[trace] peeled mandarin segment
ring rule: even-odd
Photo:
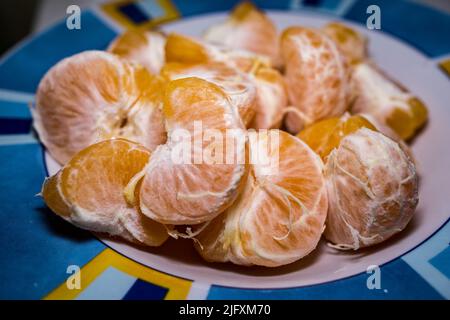
[[[257,92],[256,114],[250,125],[251,128],[260,129],[268,129],[279,128],[281,125],[284,110],[287,105],[287,92],[283,77],[279,72],[272,68],[262,67],[255,72],[254,76]]]
[[[426,122],[428,117],[428,112],[426,107],[419,99],[387,77],[373,65],[370,63],[366,62],[355,65],[353,76],[353,84],[356,96],[356,99],[352,108],[353,113],[363,113],[371,115],[381,123],[389,126],[402,139],[407,140],[413,137],[416,131],[422,127]]]
[[[168,238],[168,233],[165,227],[161,224],[147,217],[140,212],[136,208],[136,211],[124,211],[120,218],[120,222],[125,226],[126,230],[129,234],[128,238],[123,235],[124,239],[140,244],[143,244],[149,246],[159,246],[163,244]]]
[[[46,203],[52,211],[56,213],[66,219],[70,218],[70,211],[69,204],[65,202],[61,195],[59,188],[59,181],[61,174],[60,170],[58,173],[51,177],[47,178],[44,182],[41,193],[41,195],[44,199]]]
[[[343,139],[338,148],[331,153],[327,161],[325,173],[327,184],[329,204],[329,208],[324,236],[339,249],[357,249],[373,245],[381,242],[404,229],[412,217],[418,202],[418,181],[416,171],[413,163],[396,142],[379,133],[366,128],[362,128]]]
[[[280,65],[280,60],[278,54],[278,39],[276,27],[272,21],[262,12],[256,8],[249,2],[243,2],[236,7],[225,22],[213,26],[208,29],[204,35],[204,39],[212,43],[218,44],[235,49],[243,49],[267,57],[271,60],[273,65]]]
[[[197,238],[196,250],[208,261],[231,262],[243,265],[258,265],[272,267],[288,264],[300,259],[310,253],[317,245],[323,231],[327,210],[327,197],[324,178],[322,172],[323,162],[310,148],[299,139],[279,130],[270,130],[268,135],[257,140],[249,139],[251,159],[257,154],[260,161],[252,161],[243,192],[228,210],[213,220]]]
[[[197,224],[210,220],[226,209],[234,201],[245,172],[245,159],[238,160],[245,156],[245,138],[240,118],[235,113],[228,97],[217,85],[198,78],[184,78],[170,82],[166,91],[164,110],[168,135],[168,143],[157,148],[153,154],[140,190],[140,204],[143,213],[153,219],[162,223],[178,225],[183,224]],[[226,134],[230,132],[234,132],[233,149],[226,146]],[[218,134],[207,137],[212,133]]]
[[[256,96],[256,89],[250,77],[234,68],[220,62],[212,62],[204,64],[190,65],[175,63],[170,63],[165,65],[161,72],[163,76],[170,80],[192,77],[197,77],[213,83],[220,87],[230,98],[233,106],[242,119],[244,125],[247,126],[253,118],[255,114]]]
[[[307,127],[298,133],[297,136],[302,140],[320,156],[323,160],[335,146],[330,143],[330,136],[338,129],[340,122],[340,118],[336,117],[331,118],[319,121]]]
[[[255,64],[270,66],[270,60],[263,56],[243,50],[235,49],[213,45],[194,38],[174,33],[171,33],[167,38],[165,49],[167,63],[176,63],[192,65],[195,64],[203,64],[213,62],[219,62],[227,64],[228,66],[236,68],[246,73],[251,71]]]
[[[414,164],[416,163],[415,158],[413,154],[411,149],[406,142],[402,140],[398,134],[386,124],[381,122],[375,118],[371,115],[369,114],[361,113],[357,115],[360,116],[368,120],[375,128],[376,129],[373,129],[369,127],[368,128],[379,132],[383,134],[392,140],[398,143],[400,147],[409,157]]]
[[[300,132],[297,136],[309,145],[314,151],[320,155],[323,160],[325,160],[332,150],[338,147],[342,139],[349,134],[354,132],[363,127],[368,128],[372,130],[376,130],[374,125],[364,117],[360,115],[351,116],[345,115],[340,118],[331,118],[317,122],[309,126]]]
[[[428,113],[427,109],[423,103],[417,98],[413,97],[413,98],[408,99],[407,104],[410,107],[409,112],[398,107],[393,110],[386,120],[387,125],[391,127],[402,139],[407,140],[414,136],[416,130],[420,129],[425,123],[427,121]]]
[[[271,68],[273,65],[267,57],[255,54],[247,51],[234,49],[221,48],[221,54],[222,58],[219,57],[218,61],[224,62],[232,66],[245,73],[252,73],[256,69],[260,67],[264,67]]]
[[[144,169],[149,160],[150,153],[147,149],[140,145],[124,139],[115,139],[105,141],[92,145],[75,155],[59,172],[44,183],[42,195],[48,206],[59,215],[80,228],[120,236],[128,240],[134,240],[149,245],[159,245],[166,240],[168,236],[164,226],[147,218],[140,213],[137,206],[131,206],[125,201],[124,189],[133,177]]]
[[[355,64],[361,62],[367,58],[367,52],[366,48],[367,44],[367,39],[361,34],[355,30],[343,24],[337,22],[333,22],[328,24],[324,27],[322,29],[326,35],[330,37],[336,44],[338,48],[345,57],[350,64]]]
[[[325,118],[340,116],[344,113],[348,106],[350,95],[350,74],[344,58],[337,48],[334,42],[319,30],[300,27],[290,27],[283,32],[281,39],[281,51],[285,64],[285,76],[290,102],[296,108],[286,116],[286,127],[290,132],[297,133],[304,126]]]
[[[108,47],[108,51],[133,62],[136,62],[142,65],[153,74],[158,74],[165,61],[165,50],[164,52],[166,37],[162,33],[154,31],[148,31],[131,29],[126,31],[113,40]]]
[[[211,54],[206,46],[192,38],[175,33],[171,33],[168,37],[166,42],[165,49],[165,56],[166,62],[193,63],[204,63],[210,61],[211,57]]]
[[[108,51],[130,61],[135,62],[140,64],[153,74],[158,74],[165,61],[165,53],[164,51],[166,38],[162,33],[153,31],[136,30],[132,29],[133,30],[128,30],[114,39],[108,47]]]
[[[36,99],[36,107],[32,110],[34,125],[42,142],[50,153],[59,163],[64,164],[79,151],[96,142],[114,137],[122,137],[139,142],[151,149],[166,140],[160,108],[161,104],[161,98],[158,93],[161,89],[161,80],[151,75],[144,68],[123,61],[114,55],[99,51],[87,51],[62,60],[50,69],[41,81],[38,88]]]
[[[169,226],[163,226],[157,222],[147,217],[140,212],[139,205],[139,200],[140,184],[141,184],[143,175],[137,173],[133,178],[137,177],[139,180],[134,189],[136,211],[132,210],[124,211],[124,214],[120,216],[120,220],[130,234],[132,238],[138,241],[138,243],[142,243],[151,246],[160,246],[168,237],[168,229],[172,228]],[[145,169],[142,170],[145,174]],[[135,214],[137,210],[138,214]]]

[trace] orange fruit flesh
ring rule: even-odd
[[[247,51],[235,49],[227,47],[221,47],[210,44],[194,38],[174,33],[172,33],[167,38],[165,49],[166,55],[166,63],[177,63],[189,65],[202,64],[213,62],[220,62],[246,73],[250,72],[252,68],[255,64],[261,64],[267,66],[271,65],[270,60],[266,57]]]
[[[49,70],[39,84],[36,100],[36,108],[32,110],[34,120],[33,124],[37,131],[41,140],[51,155],[61,164],[67,163],[77,152],[96,142],[115,137],[123,137],[140,143],[152,150],[157,145],[165,141],[165,136],[162,117],[159,108],[162,98],[158,95],[163,85],[160,79],[151,75],[145,68],[128,63],[109,53],[97,51],[87,51],[63,60]]]
[[[198,78],[185,78],[171,81],[167,87],[163,111],[166,119],[166,125],[168,132],[168,143],[159,147],[153,154],[141,187],[140,195],[142,212],[151,218],[162,223],[175,224],[197,224],[212,219],[230,205],[237,195],[237,190],[245,173],[245,161],[241,164],[234,160],[230,163],[225,159],[237,159],[244,154],[245,142],[242,138],[233,149],[226,147],[226,134],[228,129],[235,129],[243,138],[243,128],[239,117],[234,112],[228,96],[216,85]],[[189,145],[186,158],[175,160],[173,156],[178,155],[177,151]],[[207,134],[207,130],[212,130],[219,135],[211,139],[202,139],[203,133]],[[187,137],[177,135],[182,131],[188,133]],[[209,157],[208,152],[214,150],[214,156]],[[196,130],[195,125],[202,125]],[[198,146],[195,141],[201,141]]]
[[[226,21],[222,23],[214,25],[207,30],[204,37],[208,42],[219,44],[229,48],[247,50],[270,59],[273,65],[280,65],[278,54],[278,37],[276,28],[274,24],[268,17],[249,2],[244,2],[235,7]]]
[[[68,202],[77,204],[82,208],[90,212],[95,212],[98,207],[107,208],[111,205],[111,214],[120,209],[116,206],[123,206],[123,190],[128,183],[135,174],[142,170],[149,160],[150,154],[146,149],[137,145],[129,144],[129,142],[121,140],[111,140],[87,148],[78,153],[65,167],[62,171],[60,179],[60,186],[62,195]],[[107,144],[118,145],[112,147]],[[104,212],[104,214],[109,214],[109,212]],[[83,186],[83,190],[79,188]]]
[[[165,49],[165,59],[167,63],[174,62],[190,64],[203,63],[207,62],[211,60],[211,56],[206,47],[200,43],[191,38],[181,35],[175,33],[171,33],[167,38]]]
[[[137,29],[129,29],[114,39],[108,48],[108,51],[128,60],[139,63],[145,67],[153,74],[158,74],[160,69],[164,63],[165,55],[164,51],[165,43],[165,38],[163,34],[153,31],[148,31]]]
[[[285,64],[285,78],[290,102],[296,110],[288,113],[286,117],[286,126],[288,131],[296,134],[305,126],[320,120],[332,117],[341,116],[347,109],[350,96],[350,71],[343,56],[336,47],[335,43],[319,30],[300,27],[290,27],[284,31],[281,37],[281,51]]]
[[[376,131],[375,126],[365,118],[359,115],[349,117],[345,116],[340,118],[331,118],[317,122],[309,126],[300,132],[297,136],[310,146],[321,158],[325,160],[332,150],[333,150],[339,146],[342,139],[346,136],[358,130],[363,127]]]
[[[53,211],[72,223],[84,229],[111,234],[150,245],[159,245],[167,239],[167,233],[163,226],[145,217],[140,213],[136,204],[127,203],[124,192],[125,188],[133,177],[145,168],[150,158],[150,153],[147,149],[140,145],[124,139],[114,139],[97,143],[84,149],[71,159],[59,172],[44,183],[42,194],[46,203]]]
[[[418,202],[418,187],[417,174],[413,163],[397,143],[382,134],[364,127],[348,135],[341,141],[340,146],[331,153],[326,163],[325,174],[328,188],[329,206],[325,236],[338,249],[354,250],[379,243],[404,229],[412,217]]]
[[[125,32],[116,38],[107,50],[111,52],[120,56],[127,56],[131,55],[136,47],[143,47],[148,45],[148,40],[146,36],[144,31],[140,31],[131,29]]]
[[[244,1],[242,3],[235,7],[231,15],[232,18],[238,20],[245,20],[253,11],[257,11],[258,9],[253,5],[249,2]]]
[[[204,64],[190,65],[175,63],[169,63],[164,66],[160,73],[167,79],[172,80],[190,77],[197,77],[213,83],[220,87],[229,96],[234,107],[241,117],[244,125],[247,126],[253,118],[255,113],[256,95],[256,90],[254,85],[248,76],[229,66],[221,62],[210,62]]]
[[[277,70],[263,66],[257,69],[254,74],[254,79],[257,91],[256,113],[250,125],[251,128],[260,129],[274,129],[280,127],[284,113],[284,110],[288,103],[287,92],[283,77]]]
[[[242,193],[230,208],[211,222],[198,236],[197,250],[205,260],[223,262],[230,261],[237,264],[248,265],[259,265],[273,267],[290,263],[299,259],[310,253],[317,245],[323,230],[327,207],[325,184],[322,173],[322,162],[310,148],[298,139],[284,132],[277,130],[270,130],[268,136],[271,140],[279,136],[279,144],[272,145],[269,141],[269,152],[266,148],[267,142],[263,139],[261,144],[250,142],[250,153],[266,156],[275,162],[268,165],[261,163],[252,164]]]
[[[410,98],[407,102],[410,108],[410,112],[406,112],[403,108],[394,108],[391,114],[387,117],[386,121],[387,125],[391,127],[402,139],[407,140],[413,137],[415,133],[415,131],[422,127],[426,123],[428,116],[428,111],[424,104],[417,98],[413,97],[415,98]]]
[[[57,174],[51,177],[50,177],[45,180],[41,193],[46,203],[52,211],[65,218],[70,218],[70,209],[62,197],[58,189],[60,176],[61,175]]]
[[[359,33],[355,30],[343,24],[334,22],[328,24],[322,29],[337,45],[340,50],[346,58],[350,64],[354,64],[358,63],[362,61],[367,58],[366,47],[366,38]]]
[[[367,114],[373,117],[379,122],[390,127],[401,139],[408,140],[412,138],[419,129],[425,125],[428,117],[428,112],[426,107],[422,101],[404,88],[395,81],[391,79],[374,65],[368,62],[364,62],[354,66],[354,71],[352,79],[356,98],[352,108],[352,112],[357,113]]]

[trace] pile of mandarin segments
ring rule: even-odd
[[[319,28],[293,26],[279,31],[266,14],[245,1],[235,7],[226,20],[205,30],[203,38],[194,38],[175,33],[165,34],[156,30],[129,30],[118,36],[105,51],[85,51],[60,61],[48,71],[39,84],[36,103],[32,111],[35,129],[47,151],[61,166],[59,172],[45,180],[41,193],[46,203],[57,215],[78,227],[143,246],[160,246],[170,238],[189,238],[201,257],[208,261],[274,267],[291,263],[304,257],[314,250],[322,236],[335,250],[357,250],[380,243],[403,230],[411,219],[418,203],[418,175],[412,153],[407,144],[427,122],[427,110],[421,100],[381,71],[368,56],[366,37],[342,23],[331,23]]]

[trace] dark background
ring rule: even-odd
[[[0,30],[1,35],[0,48],[0,54],[4,53],[6,50],[24,37],[33,29],[33,19],[37,9],[39,0],[17,0],[11,1],[7,0],[5,1],[0,1]]]

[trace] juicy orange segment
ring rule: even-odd
[[[286,115],[286,127],[290,132],[297,133],[304,126],[325,118],[340,116],[344,113],[348,106],[350,95],[350,74],[344,58],[337,48],[334,42],[319,30],[300,27],[290,27],[284,31],[281,37],[281,53],[285,63],[285,77],[290,101],[294,108]]]
[[[150,153],[147,149],[140,145],[124,139],[115,139],[100,142],[90,146],[76,154],[57,174],[45,181],[42,193],[44,200],[51,209],[66,220],[81,228],[94,231],[107,233],[114,236],[119,236],[131,241],[136,241],[147,245],[154,246],[162,244],[168,237],[166,230],[162,225],[142,215],[137,205],[131,205],[125,200],[124,190],[132,178],[146,167],[150,157]]]
[[[213,58],[213,53],[208,51],[208,47],[204,46],[201,42],[197,42],[192,38],[175,33],[171,33],[168,37],[165,47],[165,56],[166,62],[175,62],[192,64],[193,63],[204,63],[209,61]]]
[[[357,249],[379,243],[404,229],[412,217],[418,202],[418,180],[414,164],[408,156],[397,143],[382,134],[363,127],[357,131],[344,137],[337,148],[332,151],[327,160],[325,171],[328,192],[329,208],[326,224],[325,237],[338,249]]]
[[[418,129],[424,126],[428,117],[428,112],[426,107],[419,99],[386,76],[373,65],[367,62],[356,65],[354,70],[353,77],[353,81],[356,97],[352,110],[355,113],[365,113],[371,115],[380,122],[387,125],[399,135],[402,139],[407,140],[413,137]]]
[[[161,92],[164,85],[161,80],[153,76],[144,68],[123,61],[109,53],[97,51],[86,51],[63,60],[50,69],[41,81],[38,88],[36,100],[36,108],[32,110],[34,125],[42,142],[50,153],[59,163],[64,164],[79,151],[96,142],[115,137],[123,137],[140,143],[152,150],[158,145],[166,140],[160,108],[162,101]]]
[[[257,91],[256,115],[250,125],[251,128],[260,129],[270,129],[279,128],[281,125],[285,107],[286,108],[288,101],[286,85],[282,76],[277,70],[266,67],[259,67],[254,74],[254,79]]]
[[[59,184],[60,176],[61,175],[57,174],[47,179],[44,182],[43,188],[41,194],[47,204],[54,212],[63,217],[67,219],[70,218],[71,213],[69,207],[63,198],[59,190]]]
[[[108,51],[128,60],[139,63],[152,73],[157,75],[164,63],[165,57],[164,46],[165,48],[165,37],[162,33],[153,31],[147,31],[136,29],[129,29],[114,39],[108,47]]]
[[[386,120],[387,125],[391,127],[399,136],[406,140],[407,140],[414,136],[416,130],[420,129],[424,125],[427,120],[428,116],[428,111],[425,105],[416,97],[412,97],[407,100],[407,105],[411,108],[407,111],[400,107],[396,107],[388,117]]]
[[[148,166],[140,191],[140,204],[143,213],[154,220],[164,223],[177,225],[182,224],[196,224],[210,220],[227,208],[235,198],[245,172],[245,161],[234,160],[245,156],[245,138],[240,118],[235,112],[228,96],[217,85],[198,78],[184,78],[175,80],[169,83],[165,93],[164,112],[168,134],[168,142],[155,150]],[[232,129],[237,138],[234,148],[224,147],[227,132]],[[212,133],[216,135],[208,137],[204,136]]]
[[[253,118],[255,114],[256,96],[256,89],[249,76],[221,62],[212,62],[204,64],[190,65],[175,63],[166,64],[160,73],[167,79],[172,80],[190,77],[197,77],[213,83],[220,87],[229,97],[234,107],[241,117],[244,125],[247,126]]]
[[[267,57],[272,61],[272,65],[280,65],[280,60],[278,54],[278,37],[276,28],[274,24],[264,13],[248,2],[243,2],[234,8],[229,17],[225,22],[213,26],[208,29],[204,35],[204,39],[210,42],[222,45],[229,48],[246,50]]]
[[[332,150],[338,147],[342,139],[349,134],[354,132],[363,127],[368,128],[372,130],[376,130],[373,124],[368,121],[367,119],[360,115],[350,116],[346,115],[340,118],[331,118],[315,123],[301,131],[297,136],[310,146],[313,150],[321,156],[321,158],[325,160]]]
[[[198,236],[196,248],[203,258],[209,261],[224,262],[228,261],[243,265],[259,265],[273,267],[291,263],[309,254],[316,246],[323,232],[327,209],[327,197],[322,169],[322,161],[310,148],[299,139],[280,130],[270,130],[268,135],[255,143],[250,142],[250,155],[260,155],[265,159],[276,160],[268,168],[264,162],[250,164],[250,169],[243,192],[230,208],[211,222]],[[277,138],[278,143],[274,144],[264,141]]]
[[[366,51],[367,40],[364,36],[355,30],[343,24],[337,22],[333,22],[328,24],[324,27],[322,29],[336,44],[339,49],[346,58],[350,64],[355,64],[361,62],[367,58],[367,49]]]
[[[250,72],[256,63],[266,66],[270,66],[270,60],[263,56],[246,51],[223,47],[219,47],[194,38],[174,33],[172,33],[168,36],[165,48],[166,56],[166,62],[169,63],[194,64],[201,64],[213,62],[221,62],[245,72]]]

